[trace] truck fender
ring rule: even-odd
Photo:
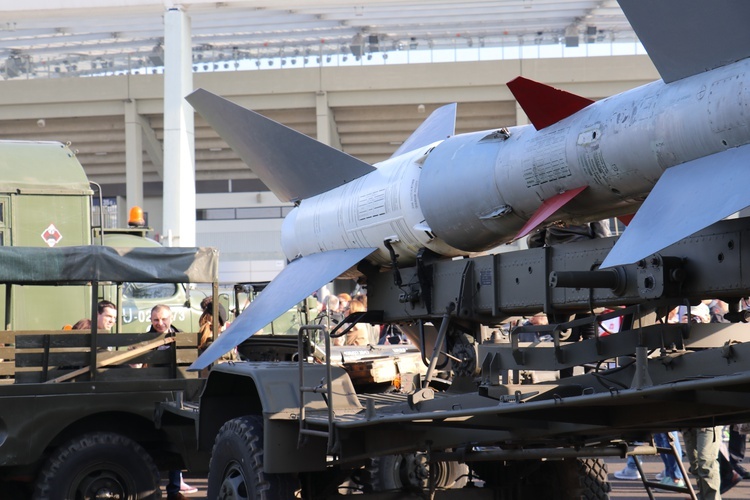
[[[247,415],[263,415],[265,441],[274,443],[273,449],[266,449],[264,470],[275,473],[324,469],[327,443],[324,438],[315,437],[308,439],[304,448],[298,448],[298,439],[300,404],[300,373],[298,364],[282,362],[270,363],[221,363],[212,368],[200,400],[198,432],[199,448],[210,452],[216,436],[223,424],[235,418]],[[348,374],[342,368],[332,368],[333,396],[332,401],[334,411],[358,412],[362,409]],[[306,387],[319,386],[324,390],[327,370],[324,365],[304,364],[304,383]],[[305,394],[305,411],[327,410],[326,400],[320,392]]]

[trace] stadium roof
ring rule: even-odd
[[[347,0],[238,0],[219,1],[198,0],[26,0],[22,2],[7,2],[0,15],[0,73],[6,79],[62,74],[78,75],[97,74],[104,68],[158,67],[163,64],[164,12],[178,7],[191,16],[193,55],[195,63],[258,61],[263,58],[346,56],[353,60],[400,51],[425,51],[446,49],[518,46],[573,46],[637,40],[616,0],[365,0],[358,2]]]

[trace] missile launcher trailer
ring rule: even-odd
[[[323,364],[295,363],[238,363],[213,366],[197,408],[165,404],[165,412],[196,420],[200,450],[211,453],[208,497],[227,498],[246,490],[249,498],[288,498],[296,490],[305,498],[331,498],[348,488],[380,499],[409,491],[444,499],[469,493],[479,498],[607,498],[606,472],[601,457],[626,455],[633,441],[649,441],[652,432],[750,421],[750,330],[747,313],[738,309],[740,298],[750,295],[750,218],[722,221],[637,263],[599,271],[598,266],[615,243],[613,238],[455,260],[432,260],[425,254],[414,267],[400,269],[398,279],[390,272],[367,274],[369,317],[425,333],[439,348],[424,348],[428,371],[415,385],[387,394],[358,394],[345,370]],[[704,299],[722,299],[732,306],[725,323],[666,323],[667,311],[674,306],[695,304]],[[567,342],[569,333],[584,324],[599,324],[615,315],[623,318],[621,331],[578,342]],[[535,384],[521,383],[520,371],[535,370],[556,374],[559,370],[584,365],[590,368],[584,374]],[[504,338],[501,328],[511,316],[528,316],[543,311],[550,317],[550,325],[514,329]],[[429,382],[437,364],[449,363],[455,378],[447,391],[434,390]],[[547,333],[552,341],[531,343],[517,341],[524,329]],[[319,327],[302,327],[303,335]]]

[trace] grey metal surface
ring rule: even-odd
[[[709,225],[745,208],[750,205],[750,194],[746,188],[750,183],[750,169],[746,168],[750,160],[750,145],[745,145],[691,161],[667,169],[657,183],[602,265],[608,267],[632,263],[684,238]]]
[[[616,241],[616,237],[577,242],[545,248],[539,248],[459,260],[441,260],[430,264],[431,285],[420,281],[417,267],[401,268],[403,286],[397,287],[389,273],[368,275],[368,300],[370,309],[384,311],[385,321],[414,321],[420,318],[439,318],[450,302],[458,300],[460,317],[489,325],[497,325],[510,316],[531,315],[544,310],[551,312],[588,311],[590,307],[614,306],[644,303],[660,299],[670,300],[675,305],[687,299],[698,300],[708,298],[731,299],[750,295],[750,277],[745,270],[750,269],[750,219],[742,218],[719,222],[665,249],[652,259],[646,259],[643,265],[617,266],[622,272],[622,289],[577,287],[573,288],[547,288],[550,272],[571,271],[588,271],[602,262]],[[400,296],[405,296],[422,298],[411,303]],[[674,281],[681,274],[686,280]],[[425,300],[430,297],[430,308]]]
[[[434,111],[391,156],[395,157],[405,153],[447,138],[455,134],[456,111],[457,107],[456,103],[452,103],[441,107]]]
[[[661,0],[654,2],[645,2],[641,0],[618,0],[625,15],[666,83],[728,64],[750,56],[750,33],[747,29],[750,19],[750,4],[742,0],[724,0],[707,2],[702,0],[687,1],[683,0]]]
[[[328,191],[375,170],[371,165],[323,144],[305,135],[202,89],[198,89],[186,98],[189,102],[218,133],[253,171],[275,194],[281,201],[298,201]]]

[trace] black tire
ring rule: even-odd
[[[608,480],[608,473],[607,464],[603,461],[599,459],[578,459],[577,464],[579,484],[583,487],[582,498],[586,500],[608,500],[611,490],[611,486]]]
[[[263,420],[261,416],[251,415],[233,419],[225,423],[217,434],[210,459],[207,498],[214,499],[288,500],[294,498],[299,487],[296,474],[268,474],[263,471],[264,452],[263,433]]]
[[[611,488],[608,482],[606,464],[598,459],[564,459],[566,460],[495,462],[477,462],[472,464],[474,471],[485,481],[486,486],[497,490],[502,498],[517,500],[535,500],[539,498],[554,500],[608,500]]]
[[[468,465],[455,462],[439,462],[428,465],[425,453],[409,453],[411,454],[391,455],[372,459],[369,468],[369,485],[373,491],[378,492],[396,490],[420,491],[428,487],[430,468],[434,468],[436,488],[443,489],[463,488],[466,484],[469,472]]]
[[[60,499],[83,500],[102,498],[118,498],[124,500],[148,500],[161,498],[159,472],[152,458],[144,448],[130,438],[114,433],[96,432],[78,437],[61,446],[53,452],[38,476],[33,499],[38,500],[56,500]]]

